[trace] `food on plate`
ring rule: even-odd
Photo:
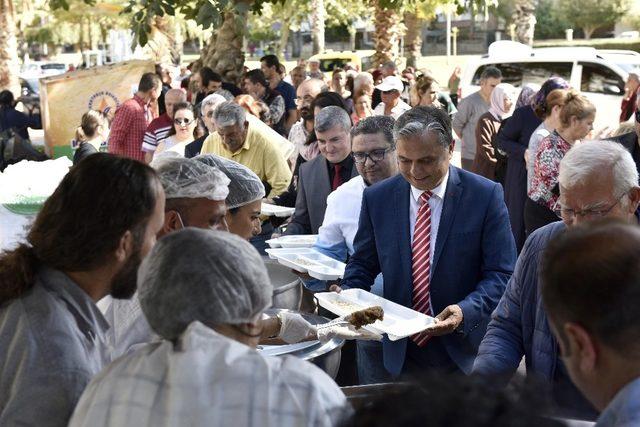
[[[358,329],[366,325],[371,324],[378,320],[384,320],[384,312],[381,306],[373,306],[373,307],[369,307],[362,310],[356,311],[345,317],[345,320],[352,324],[356,329]]]
[[[313,266],[318,265],[317,263],[301,258],[296,258],[294,261],[295,263],[306,266]]]
[[[349,311],[349,313],[363,309],[363,306],[347,301],[337,298],[331,302],[334,304],[340,307],[345,310]]]

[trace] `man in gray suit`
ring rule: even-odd
[[[320,155],[300,166],[295,211],[285,233],[289,235],[308,234],[316,234],[323,221],[326,208],[327,196],[339,186],[358,174],[351,156],[351,145],[350,140],[351,120],[347,112],[340,107],[330,106],[324,108],[316,115],[314,126],[317,138]]]

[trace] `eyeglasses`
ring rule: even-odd
[[[210,118],[213,117],[215,110],[211,110],[206,113],[206,117]]]
[[[613,204],[607,208],[601,209],[586,209],[577,211],[571,209],[563,208],[559,200],[556,203],[553,210],[556,215],[561,218],[566,219],[572,219],[576,217],[591,218],[598,218],[606,216],[621,200],[627,193],[627,191],[619,196]]]
[[[636,110],[635,113],[635,119],[636,123],[640,123],[640,110]]]
[[[181,118],[177,118],[173,120],[176,125],[187,125],[191,124],[194,120],[194,119]]]
[[[368,157],[373,163],[376,163],[383,160],[386,153],[394,149],[390,147],[391,148],[374,150],[368,153],[364,152],[353,152],[352,155],[355,163],[361,164],[365,163]]]

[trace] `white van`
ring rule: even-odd
[[[629,71],[640,66],[640,54],[632,51],[608,50],[599,50],[587,47],[566,47],[533,49],[520,43],[509,41],[499,41],[491,44],[487,54],[469,62],[461,76],[460,96],[464,97],[478,90],[481,72],[488,66],[494,66],[501,70],[504,83],[509,83],[518,88],[527,83],[536,83],[540,85],[550,77],[559,76],[568,81],[573,88],[577,88],[593,102],[597,110],[594,126],[596,130],[608,127],[615,129],[618,125],[621,103],[625,84]]]

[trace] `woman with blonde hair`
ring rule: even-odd
[[[558,206],[559,189],[558,178],[560,161],[573,145],[585,137],[593,128],[596,110],[595,106],[583,95],[574,90],[569,90],[565,92],[563,105],[559,113],[559,122],[557,128],[540,142],[534,157],[534,174],[525,205],[525,228],[528,236],[537,229],[558,220],[560,216],[556,213]]]
[[[531,137],[529,143],[528,148],[525,153],[525,158],[527,169],[527,190],[531,189],[531,184],[534,174],[534,169],[535,155],[542,140],[550,135],[560,124],[560,113],[564,104],[567,93],[567,89],[555,89],[548,94],[544,102],[533,106],[534,114],[543,121],[534,132]]]
[[[415,81],[412,85],[409,92],[410,98],[410,103],[412,107],[433,105],[446,111],[450,116],[458,111],[453,104],[453,102],[440,92],[440,87],[437,81],[429,72],[423,72],[417,74]]]
[[[94,110],[90,110],[82,115],[80,126],[76,129],[75,136],[75,141],[79,144],[74,154],[73,161],[74,165],[90,155],[100,152],[101,146],[105,145],[108,137],[109,129],[109,125],[107,117],[104,113]]]

